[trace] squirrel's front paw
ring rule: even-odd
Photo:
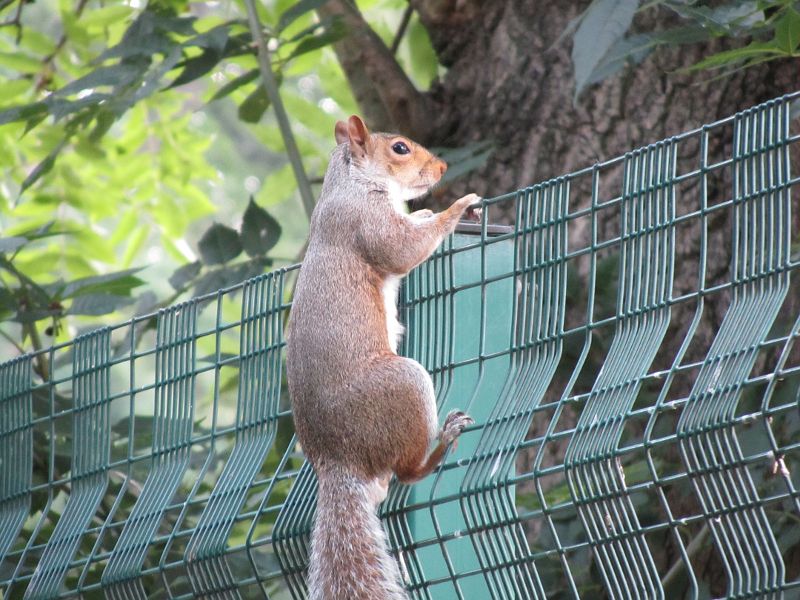
[[[465,196],[455,202],[462,208],[462,212],[467,219],[478,221],[481,219],[482,209],[479,205],[482,199],[481,197],[473,193]]]
[[[447,415],[439,437],[444,444],[448,445],[454,442],[461,434],[466,427],[474,424],[474,420],[462,411],[458,410],[453,410]]]

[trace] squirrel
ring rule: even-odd
[[[421,196],[439,182],[448,165],[405,136],[369,132],[362,119],[355,115],[335,126],[336,142],[312,218],[306,254],[297,279],[287,332],[287,375],[296,431],[303,450],[318,478],[317,510],[312,530],[308,580],[309,600],[398,600],[408,598],[395,560],[388,553],[385,535],[376,508],[385,499],[392,472],[402,484],[420,480],[437,467],[447,449],[473,420],[461,411],[451,411],[439,431],[432,377],[418,362],[395,353],[404,328],[397,321],[397,297],[400,279],[431,255],[471,205],[481,199],[473,193],[463,197],[438,214],[426,209],[407,214],[404,202]]]

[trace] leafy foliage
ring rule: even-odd
[[[244,3],[237,0],[223,8],[200,2],[150,2],[42,0],[36,3],[0,2],[0,75],[4,88],[0,103],[0,259],[0,335],[19,352],[74,336],[82,324],[117,320],[131,311],[148,311],[172,303],[183,295],[208,293],[262,272],[276,261],[295,261],[306,233],[307,220],[298,207],[295,181],[284,155],[284,145],[262,86]],[[329,45],[347,34],[338,19],[318,19],[314,11],[326,0],[273,0],[259,6],[259,16],[272,53],[274,71],[307,169],[318,180],[326,164],[335,120],[355,111],[355,103]],[[437,75],[438,65],[424,29],[414,17],[397,57],[412,77],[424,87]],[[405,7],[404,0],[366,0],[359,5],[389,44]]]
[[[795,0],[733,0],[725,3],[681,0],[654,0],[639,6],[639,0],[594,0],[565,34],[574,36],[572,57],[575,73],[575,92],[576,98],[588,86],[614,75],[629,63],[637,64],[658,47],[703,42],[719,38],[743,39],[750,38],[750,42],[732,49],[718,52],[705,57],[686,69],[691,70],[715,70],[725,74],[743,68],[751,67],[766,61],[784,58],[796,58],[800,56],[800,13]],[[629,33],[636,10],[658,11],[676,14],[683,23],[663,30]]]

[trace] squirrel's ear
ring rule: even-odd
[[[365,124],[361,118],[353,114],[348,120],[348,134],[350,145],[350,150],[351,154],[356,155],[363,156],[367,154],[367,149],[369,137],[369,132]]]
[[[349,141],[348,126],[344,121],[338,121],[335,126],[335,138],[337,145],[344,143]]]

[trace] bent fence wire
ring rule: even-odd
[[[800,598],[800,379],[797,208],[797,121],[789,115],[796,93],[563,177],[485,201],[484,222],[456,234],[406,279],[401,313],[408,328],[402,351],[420,361],[434,376],[441,414],[462,407],[477,419],[435,474],[415,486],[394,485],[381,510],[389,539],[413,598]],[[68,343],[0,364],[0,589],[4,598],[108,597],[113,598],[302,598],[316,482],[295,441],[282,369],[285,324],[296,266],[122,324],[86,333]],[[515,225],[497,228],[485,222],[501,214]]]

